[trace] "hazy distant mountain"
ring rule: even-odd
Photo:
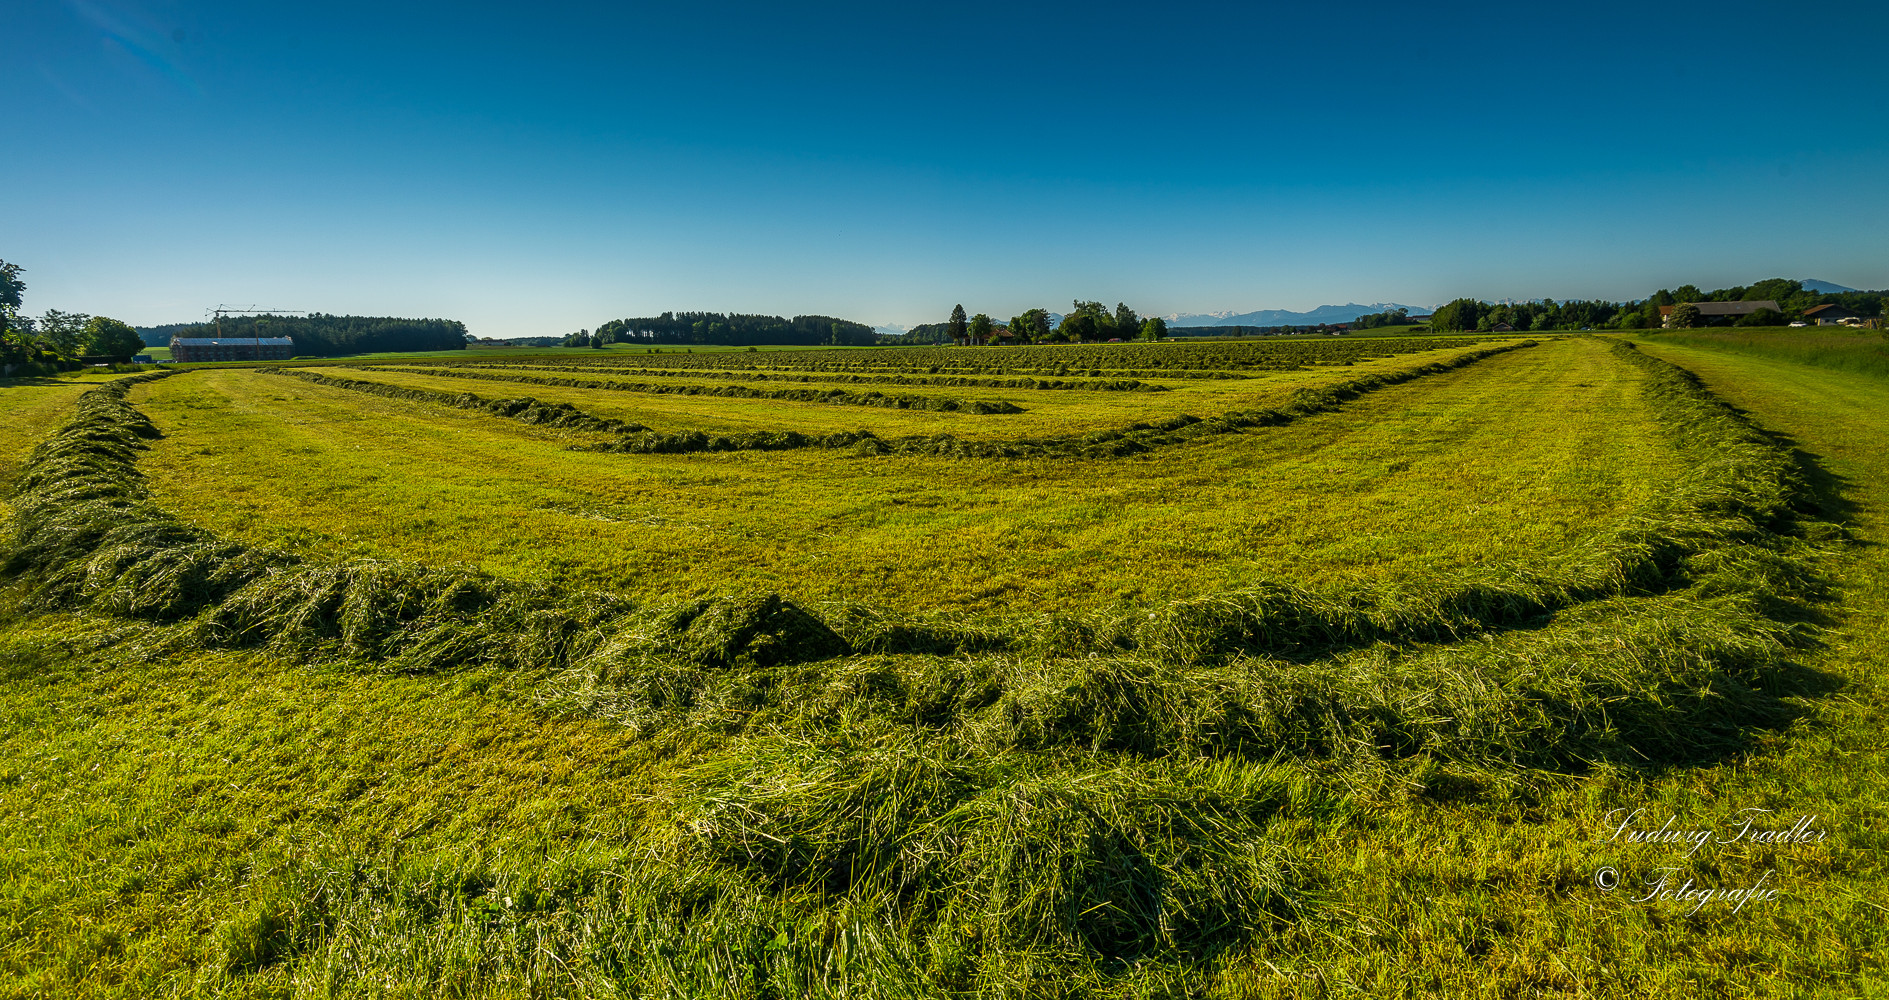
[[[883,325],[873,327],[876,334],[888,336],[901,336],[906,333],[907,327],[900,325],[892,324],[894,325]]]
[[[1804,279],[1801,283],[1806,290],[1822,294],[1853,292],[1859,290],[1818,279]]]
[[[1349,323],[1364,315],[1404,309],[1414,314],[1421,314],[1433,311],[1428,307],[1406,306],[1394,303],[1381,303],[1370,305],[1351,304],[1341,305],[1325,305],[1306,312],[1295,312],[1284,310],[1266,310],[1244,313],[1177,314],[1166,317],[1169,326],[1193,327],[1204,326],[1275,326]]]

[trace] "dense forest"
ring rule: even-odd
[[[216,323],[196,324],[174,330],[178,336],[239,338],[266,337],[292,337],[297,356],[333,356],[364,353],[463,350],[468,345],[465,324],[455,320],[344,316],[314,313],[304,317],[286,316],[224,317],[220,332]]]
[[[1820,304],[1835,303],[1866,317],[1881,316],[1887,291],[1820,293],[1805,289],[1800,281],[1776,278],[1744,286],[1734,286],[1707,292],[1692,285],[1660,290],[1643,300],[1619,302],[1572,300],[1558,303],[1550,299],[1518,303],[1492,303],[1461,297],[1437,310],[1431,323],[1435,329],[1453,331],[1490,330],[1505,323],[1517,330],[1659,329],[1664,321],[1659,307],[1688,302],[1775,300],[1779,305],[1779,313],[1760,313],[1741,321],[1746,325],[1780,325],[1800,318],[1805,310]]]
[[[857,346],[874,344],[879,338],[871,326],[827,316],[796,316],[790,319],[777,316],[696,312],[666,312],[657,317],[629,318],[606,322],[595,331],[580,331],[563,339],[566,346],[602,346],[609,343],[754,346],[765,345],[824,345]]]

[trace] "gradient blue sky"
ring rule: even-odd
[[[875,324],[940,321],[955,302],[1000,316],[1077,297],[1127,301],[1146,314],[1482,298],[1628,298],[1687,282],[1712,287],[1783,275],[1889,287],[1889,6],[1877,3],[1292,4],[1186,5],[915,3],[889,5],[241,3],[206,0],[11,0],[0,7],[5,135],[0,150],[0,258],[26,266],[27,310],[79,310],[145,324],[194,320],[215,303],[462,319],[480,336],[546,335],[668,309],[831,314]]]

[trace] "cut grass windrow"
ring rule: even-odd
[[[529,424],[605,434],[628,434],[648,431],[645,425],[599,417],[582,411],[567,403],[546,402],[529,397],[489,399],[468,393],[450,393],[392,386],[376,382],[339,377],[300,369],[278,368],[260,368],[256,373],[293,377],[316,384],[397,399],[438,404],[508,418]]]
[[[897,409],[978,414],[1010,414],[1026,412],[1022,408],[1006,401],[971,400],[906,394],[890,395],[877,392],[862,393],[836,389],[766,389],[735,385],[708,385],[563,378],[516,373],[504,374],[496,372],[448,367],[427,370],[430,376],[665,395],[713,396]],[[363,371],[400,371],[392,368],[362,367]]]

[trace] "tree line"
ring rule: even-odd
[[[710,345],[753,346],[767,345],[832,346],[862,346],[877,343],[878,335],[870,326],[829,316],[808,315],[789,318],[766,315],[695,312],[665,312],[661,316],[619,319],[606,322],[594,331],[581,330],[564,337],[563,346],[598,347],[613,343],[652,345]]]
[[[1085,343],[1115,340],[1162,340],[1169,334],[1166,321],[1158,317],[1142,318],[1131,308],[1119,302],[1112,312],[1100,302],[1075,300],[1070,311],[1052,325],[1050,312],[1041,308],[1028,309],[1000,326],[985,312],[967,316],[962,304],[956,305],[946,323],[920,325],[909,330],[898,342],[911,343],[951,343],[972,346],[1006,343]]]
[[[1661,306],[1681,307],[1685,303],[1773,300],[1779,304],[1778,311],[1762,310],[1739,319],[1736,326],[1780,326],[1801,318],[1805,310],[1823,304],[1838,304],[1864,317],[1882,316],[1885,291],[1822,293],[1804,288],[1799,280],[1772,278],[1746,286],[1733,286],[1706,292],[1691,284],[1672,289],[1661,289],[1644,299],[1621,302],[1574,300],[1559,302],[1549,299],[1519,303],[1491,303],[1463,297],[1437,309],[1430,323],[1438,331],[1489,331],[1504,323],[1517,330],[1544,331],[1592,329],[1660,329],[1666,322]],[[1700,321],[1695,310],[1676,309],[1674,325],[1693,325]]]
[[[22,266],[0,260],[0,364],[11,366],[27,365],[52,370],[67,366],[87,356],[130,357],[142,349],[143,343],[136,330],[127,324],[113,318],[49,310],[38,318],[21,315],[25,285]]]
[[[1411,324],[1406,308],[1359,316],[1349,324],[1350,329],[1370,329]]]
[[[361,353],[463,350],[468,340],[465,324],[454,320],[343,316],[316,313],[301,317],[269,316],[225,317],[220,330],[215,323],[177,324],[140,330],[113,318],[49,310],[37,319],[20,314],[25,283],[21,266],[0,261],[0,364],[35,365],[51,370],[67,367],[86,357],[130,358],[148,346],[168,344],[170,337],[222,337],[231,339],[291,337],[298,356],[330,356]]]
[[[236,339],[292,337],[297,356],[336,356],[349,354],[465,350],[469,338],[464,323],[455,320],[349,316],[315,313],[304,316],[262,316],[224,317],[220,331],[216,323],[196,324],[177,330],[176,336],[198,338],[218,337]]]

